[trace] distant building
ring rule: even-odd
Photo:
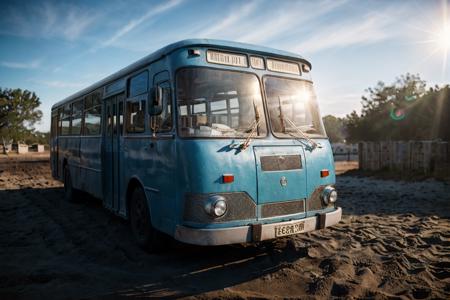
[[[34,144],[29,147],[29,151],[36,152],[41,153],[39,152],[44,152],[45,150],[44,145],[36,144]]]
[[[11,146],[10,151],[17,152],[15,153],[22,154],[27,153],[29,152],[29,148],[28,145],[24,144],[12,143]]]

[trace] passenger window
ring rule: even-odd
[[[101,130],[101,106],[96,106],[91,108],[90,108],[85,111],[84,135],[99,135]]]
[[[58,136],[58,118],[57,111],[52,111],[51,124],[51,136],[54,137]]]
[[[162,102],[163,108],[161,114],[152,116],[150,118],[150,127],[154,133],[161,132],[166,132],[172,130],[172,113],[171,96],[171,92],[169,82],[165,82],[157,85],[162,88]]]
[[[101,91],[97,91],[87,96],[85,101],[84,122],[84,135],[89,136],[96,135],[100,135],[101,131],[102,112],[101,97]]]
[[[72,124],[71,135],[80,135],[82,123],[83,107],[83,100],[81,100],[74,103],[73,102],[72,115]]]
[[[124,108],[123,102],[123,98],[119,97],[119,128],[119,135],[122,135],[123,133],[123,106]]]
[[[61,124],[61,135],[68,135],[70,134],[71,108],[71,104],[65,104],[62,111]]]
[[[145,100],[139,101],[128,101],[126,109],[126,128],[128,133],[139,133],[145,131]]]
[[[148,89],[148,73],[149,72],[145,71],[131,78],[129,82],[128,97],[132,97],[146,93]]]
[[[57,112],[58,117],[56,118],[58,118],[57,133],[58,136],[62,135],[62,123],[63,109],[64,108],[60,107]]]

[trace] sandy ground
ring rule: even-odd
[[[336,181],[340,196],[339,204],[345,209],[343,221],[332,228],[266,243],[245,246],[201,247],[175,244],[164,254],[150,255],[142,251],[133,243],[127,223],[105,211],[99,202],[91,199],[78,204],[64,204],[62,185],[51,178],[46,158],[30,160],[0,159],[0,299],[45,299],[78,298],[109,299],[136,297],[176,298],[181,297],[205,299],[214,298],[250,299],[269,298],[331,298],[412,299],[450,298],[450,204],[448,184],[430,180],[419,182],[398,182],[340,175]]]
[[[351,170],[357,170],[359,166],[359,165],[358,161],[337,161],[339,162],[335,162],[335,171],[336,175],[340,175]]]

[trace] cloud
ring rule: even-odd
[[[171,9],[179,5],[183,0],[171,0],[161,5],[154,7],[152,6],[145,14],[138,18],[134,18],[126,24],[120,28],[108,39],[101,44],[101,47],[106,47],[112,44],[141,24],[151,18],[155,16]],[[98,49],[97,47],[92,50]]]
[[[89,85],[86,83],[77,82],[73,82],[54,80],[41,80],[31,79],[27,81],[29,81],[34,83],[37,84],[43,85],[54,88],[79,88],[86,87]]]
[[[198,33],[199,37],[210,37],[216,35],[220,35],[226,32],[230,32],[230,30],[233,26],[241,24],[241,20],[245,18],[255,11],[257,7],[257,3],[254,1],[245,4],[245,5],[239,7],[239,9],[232,9],[230,14],[217,24]]]
[[[81,15],[75,11],[70,11],[67,16],[65,25],[61,33],[66,39],[70,40],[74,40],[81,36],[89,27],[89,26],[93,24],[98,17],[97,15],[89,15],[91,14]]]
[[[284,3],[282,2],[277,2],[277,7],[273,9],[270,9],[270,14],[264,15],[258,20],[248,20],[246,24],[240,24],[240,26],[244,25],[247,29],[244,34],[237,38],[241,41],[252,43],[261,43],[269,41],[284,35],[296,34],[303,25],[308,23],[312,20],[320,17],[344,5],[348,0],[336,0],[334,1],[328,1],[302,2],[297,4],[289,2],[287,7],[279,5]]]
[[[0,62],[0,66],[8,68],[17,69],[36,69],[40,67],[41,65],[41,60],[33,60],[35,61],[27,62],[18,62],[2,61]]]
[[[26,6],[16,5],[2,8],[4,12],[0,24],[0,34],[25,37],[60,38],[72,41],[77,39],[87,31],[93,23],[100,19],[100,13],[95,12],[88,8],[61,2],[51,3],[53,2],[35,2]]]
[[[300,51],[306,53],[310,53],[332,48],[342,48],[357,45],[364,45],[371,44],[395,37],[399,32],[393,29],[393,23],[392,19],[384,17],[382,14],[376,13],[370,13],[361,17],[347,22],[328,25],[322,28],[318,28],[317,33],[293,47],[295,51]]]

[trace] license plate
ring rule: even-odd
[[[295,234],[303,231],[304,229],[304,222],[302,221],[303,222],[292,223],[294,224],[276,226],[275,229],[275,237],[279,237],[284,236]]]

